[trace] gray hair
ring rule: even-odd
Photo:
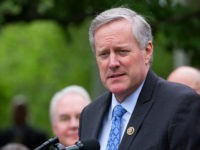
[[[153,40],[152,35],[151,27],[144,18],[144,17],[140,15],[134,11],[127,8],[121,7],[117,7],[119,8],[113,8],[105,11],[96,16],[93,20],[90,26],[89,31],[89,39],[92,50],[95,52],[94,35],[96,30],[102,26],[106,24],[116,20],[125,19],[129,21],[132,25],[133,36],[134,36],[139,44],[140,48],[144,48],[147,46],[148,42]]]
[[[4,146],[0,148],[2,150],[29,150],[29,148],[22,144],[18,143],[9,143]]]
[[[89,95],[87,91],[81,86],[76,85],[72,85],[67,87],[66,87],[63,89],[54,94],[53,98],[51,99],[50,108],[50,118],[52,123],[53,123],[54,117],[54,115],[55,107],[58,102],[59,101],[60,101],[62,97],[68,94],[72,93],[76,93],[80,95],[85,99],[86,103],[90,103],[91,100]]]

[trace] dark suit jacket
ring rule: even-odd
[[[128,124],[127,127],[134,127],[135,131],[132,135],[128,135],[126,130],[123,136],[121,143],[118,150],[200,150],[200,96],[196,94],[193,90],[188,87],[181,85],[182,84],[171,83],[158,77],[151,71],[149,71],[145,82],[132,115]],[[80,122],[79,132],[80,140],[85,140],[93,138],[98,139],[99,133],[101,130],[102,124],[104,117],[107,113],[111,102],[111,93],[108,92],[98,98],[89,105],[83,110],[81,115]]]
[[[13,126],[5,130],[0,131],[0,147],[1,147],[9,143],[20,143],[26,146],[31,150],[35,149],[37,147],[47,140],[47,134],[42,131],[38,129],[31,127],[27,125],[21,127]]]

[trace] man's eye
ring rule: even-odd
[[[130,51],[126,50],[121,50],[119,52],[121,55],[125,55]]]
[[[75,116],[78,121],[80,117],[80,114],[78,114]]]
[[[68,116],[62,115],[64,116],[60,116],[60,121],[66,121],[70,120],[70,117]]]
[[[103,52],[98,55],[102,58],[107,58],[105,57],[109,56],[109,53],[107,52]]]
[[[106,52],[102,52],[104,53],[100,53],[100,56],[104,56],[109,54]]]

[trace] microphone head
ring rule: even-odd
[[[81,150],[100,150],[100,145],[98,141],[99,140],[93,139],[88,139],[90,140],[85,140],[77,142],[76,144],[80,149]]]

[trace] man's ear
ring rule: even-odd
[[[153,46],[152,41],[149,41],[145,49],[145,64],[149,64],[152,56],[153,54]]]

